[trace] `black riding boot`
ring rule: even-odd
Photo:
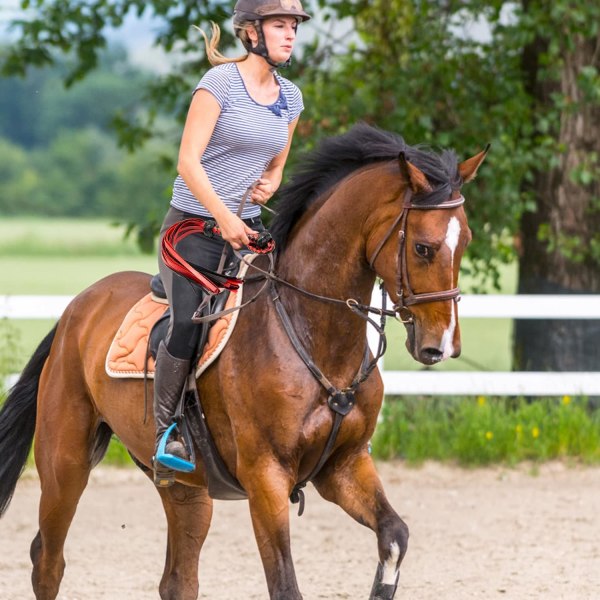
[[[173,418],[182,394],[190,368],[190,360],[176,358],[169,353],[165,344],[161,341],[157,352],[154,383],[154,413],[156,429],[155,456],[154,460],[155,482],[156,486],[167,486],[173,483],[174,479],[172,469],[160,464],[156,459],[157,450],[160,442],[167,429],[173,424]],[[188,461],[189,457],[182,442],[174,436],[166,445],[165,452]]]

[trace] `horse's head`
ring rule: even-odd
[[[343,135],[324,140],[305,160],[284,191],[271,230],[280,249],[279,272],[324,295],[340,298],[345,293],[352,293],[364,299],[373,287],[373,270],[381,277],[408,331],[407,348],[416,360],[429,365],[460,354],[461,347],[456,303],[459,294],[458,281],[460,262],[471,236],[463,206],[462,185],[473,179],[488,149],[460,164],[454,152],[444,151],[440,154],[409,145],[400,136],[360,123]],[[338,267],[338,278],[323,277],[324,269],[333,263]],[[359,276],[353,272],[354,265],[359,265]],[[341,279],[346,282],[346,291],[341,290]],[[297,260],[302,256],[311,256],[309,261]],[[365,258],[372,269],[365,268]]]
[[[487,152],[487,149],[460,164],[456,162],[452,153],[443,154],[440,173],[446,171],[447,178],[435,177],[435,182],[426,172],[431,173],[431,163],[426,162],[422,171],[404,153],[400,153],[398,164],[404,185],[400,197],[382,207],[386,216],[371,233],[366,247],[370,264],[381,277],[408,334],[406,347],[415,360],[430,365],[451,357],[459,357],[461,350],[461,344],[457,310],[457,302],[459,297],[458,280],[460,263],[471,236],[463,206],[464,200],[460,190],[462,184],[473,179]],[[415,154],[415,163],[424,158],[424,154]]]

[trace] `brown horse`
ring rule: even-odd
[[[456,301],[459,265],[470,236],[460,194],[461,184],[473,178],[485,155],[485,151],[459,165],[453,152],[436,153],[408,146],[398,137],[361,124],[345,135],[325,141],[283,193],[273,231],[279,250],[276,267],[278,277],[308,292],[339,300],[355,299],[351,306],[369,301],[376,276],[380,277],[407,325],[407,349],[416,360],[429,364],[461,353]],[[35,435],[35,460],[41,483],[39,531],[31,545],[33,587],[37,600],[51,600],[57,596],[65,565],[62,549],[79,499],[86,486],[90,471],[101,460],[113,431],[139,463],[150,469],[154,440],[154,421],[144,418],[144,384],[139,380],[110,379],[105,372],[105,356],[117,329],[131,306],[148,291],[149,275],[129,272],[106,277],[75,297],[54,329],[42,342],[9,395],[0,414],[0,515],[8,506]],[[300,600],[290,550],[288,498],[297,483],[311,476],[331,432],[334,415],[328,404],[328,394],[310,372],[285,331],[271,295],[265,294],[242,311],[227,348],[197,382],[207,421],[226,466],[247,492],[253,525],[271,599]],[[368,449],[383,398],[382,378],[376,369],[356,388],[355,405],[344,419],[323,467],[311,480],[320,494],[376,533],[380,561],[370,599],[393,599],[400,565],[407,548],[408,528],[388,503]],[[346,390],[364,361],[367,322],[344,302],[328,302],[311,297],[285,285],[278,285],[278,294],[299,339],[314,362],[335,386]],[[173,487],[159,489],[168,524],[168,547],[159,595],[164,599],[191,600],[198,596],[198,557],[211,522],[212,504],[202,462],[192,474],[179,474]],[[249,295],[261,283],[246,283]]]

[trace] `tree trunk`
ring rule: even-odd
[[[597,102],[586,102],[577,80],[583,66],[593,65],[600,71],[600,35],[593,39],[570,35],[572,46],[563,52],[560,79],[553,82],[540,78],[540,59],[547,46],[546,41],[538,38],[524,50],[523,61],[534,106],[543,112],[553,106],[552,93],[559,92],[567,101],[560,113],[560,122],[551,124],[562,150],[555,165],[539,169],[529,187],[537,207],[536,211],[525,213],[521,222],[522,248],[519,264],[518,294],[588,294],[600,292],[600,263],[591,250],[590,241],[600,230],[600,211],[598,205],[600,182],[595,176],[591,183],[575,175],[589,162],[593,152],[600,157],[600,107]],[[514,350],[514,370],[600,371],[600,320],[517,320],[515,325]]]

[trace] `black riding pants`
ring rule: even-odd
[[[196,351],[202,326],[192,323],[191,318],[203,299],[204,293],[201,287],[169,269],[164,263],[159,250],[158,259],[159,269],[171,309],[170,320],[166,342],[167,349],[172,356],[182,359],[191,359]],[[176,250],[187,261],[211,270],[216,271],[219,264],[225,243],[220,237],[209,238],[201,234],[191,234],[177,244]],[[159,242],[160,243],[167,229],[175,223],[187,218],[198,218],[198,216],[186,213],[172,207],[168,211],[161,228]],[[245,220],[246,224],[256,231],[265,230],[260,217]]]

